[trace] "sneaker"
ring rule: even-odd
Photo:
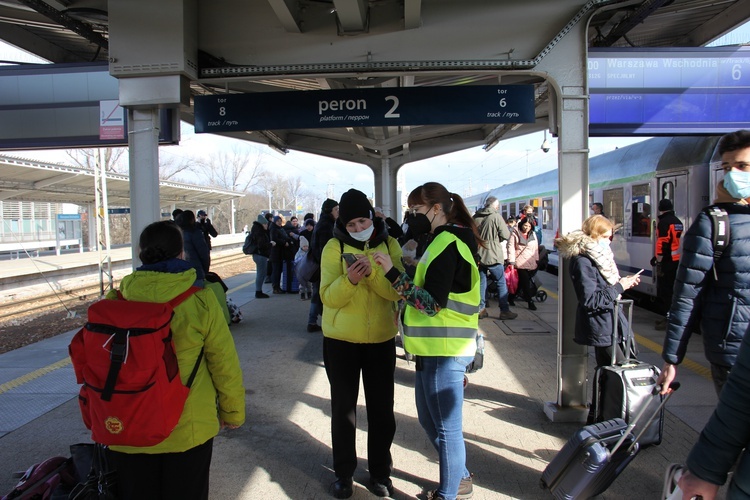
[[[471,475],[461,479],[459,486],[458,492],[456,498],[459,499],[470,499],[473,495],[473,480]]]
[[[440,496],[437,494],[437,490],[432,490],[427,493],[427,500],[444,500],[444,497]]]
[[[510,320],[515,319],[518,315],[519,314],[509,311],[500,312],[499,319],[504,320]]]
[[[533,311],[537,310],[537,308],[533,301],[528,301],[528,309]]]
[[[307,331],[311,333],[314,332],[321,331],[322,329],[319,325],[315,324],[308,324],[307,327]]]
[[[486,309],[482,309],[479,313],[478,318],[481,319],[487,318],[489,315]]]
[[[262,292],[255,291],[255,298],[260,298],[258,299],[265,298],[269,298],[270,296]]]
[[[392,497],[394,493],[394,490],[392,482],[390,478],[386,477],[387,478],[377,479],[371,478],[370,483],[370,491],[375,495],[379,497]]]

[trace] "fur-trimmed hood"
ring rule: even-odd
[[[556,247],[560,256],[564,258],[569,258],[587,254],[587,249],[596,245],[596,242],[589,236],[580,230],[576,230],[556,239],[555,242]]]

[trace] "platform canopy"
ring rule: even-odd
[[[95,172],[89,169],[53,163],[46,163],[4,156],[0,156],[0,201],[25,201],[59,203],[69,203],[83,205],[95,203]],[[165,207],[175,204],[186,207],[216,205],[224,201],[245,197],[245,193],[169,181],[159,181],[159,191],[161,206]],[[128,175],[109,172],[106,177],[109,207],[130,207],[130,184]]]
[[[543,74],[534,75],[533,70],[577,23],[588,23],[588,47],[700,47],[750,19],[750,3],[746,0],[629,0],[556,0],[552,1],[424,0],[210,0],[159,0],[159,12],[163,12],[163,37],[176,36],[180,43],[168,50],[143,38],[143,46],[109,47],[133,29],[129,42],[145,35],[138,31],[137,15],[153,15],[152,0],[111,1],[103,0],[5,0],[0,3],[0,39],[56,63],[109,61],[111,74],[122,79],[164,74],[187,75],[189,95],[180,110],[182,120],[193,122],[192,96],[223,93],[245,93],[404,87],[529,84],[535,87],[535,123],[388,126],[260,130],[249,132],[228,132],[223,135],[264,144],[281,151],[296,150],[379,167],[385,159],[395,168],[407,163],[476,146],[492,147],[501,140],[545,129],[557,133],[555,117],[550,115],[550,88]]]

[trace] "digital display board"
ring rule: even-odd
[[[495,123],[531,123],[535,122],[534,103],[534,89],[532,85],[509,85],[491,86],[477,85],[473,86],[376,88],[364,89],[278,92],[241,94],[221,94],[195,97],[195,131],[207,133],[236,131],[345,127]]]
[[[587,70],[590,101],[590,136],[621,135],[665,135],[722,134],[742,128],[750,128],[750,47],[718,47],[712,48],[637,49],[591,49],[587,63]]]

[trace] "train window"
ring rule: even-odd
[[[640,185],[633,185],[632,190],[632,198],[631,202],[632,210],[632,236],[651,237],[651,205],[650,188],[648,184],[642,184]]]
[[[552,198],[542,200],[542,208],[540,216],[543,229],[552,229],[552,225],[553,221],[552,219],[553,215],[553,202]]]
[[[504,203],[501,207],[501,213],[504,221],[508,219],[508,206],[505,204]]]
[[[604,190],[602,194],[602,202],[604,206],[604,211],[607,217],[615,224],[622,224],[624,219],[623,192],[623,188]]]

